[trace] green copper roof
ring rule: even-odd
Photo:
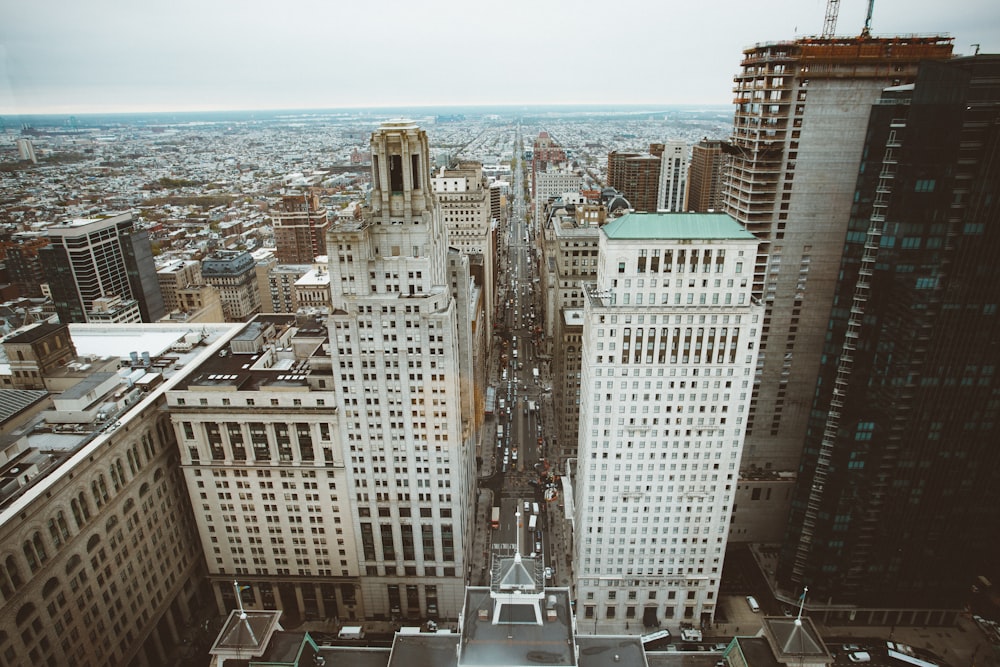
[[[623,240],[636,239],[679,239],[700,240],[715,239],[748,240],[756,238],[731,217],[723,213],[652,213],[630,212],[603,226],[602,229],[609,239]]]

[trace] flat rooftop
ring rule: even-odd
[[[624,240],[756,240],[755,236],[742,227],[739,223],[727,214],[721,213],[656,213],[630,212],[606,224],[602,229],[609,239]]]
[[[24,479],[24,471],[18,474],[19,485],[0,492],[0,523],[8,520],[37,499],[44,498],[50,487],[71,473],[76,461],[85,459],[93,450],[152,403],[156,401],[202,358],[213,357],[217,346],[241,325],[231,324],[200,325],[195,329],[200,335],[199,343],[174,349],[192,330],[190,326],[173,324],[70,324],[69,333],[80,356],[50,373],[65,390],[60,392],[19,392],[3,405],[8,414],[7,434],[0,440],[1,445],[22,441],[24,446],[13,465],[25,470],[24,462],[30,460],[33,464],[30,478]],[[163,383],[147,391],[128,385],[128,367],[163,378]],[[106,386],[103,396],[95,393],[84,408],[68,411],[58,409],[58,399],[82,399]],[[24,402],[50,395],[55,399],[53,408],[34,414],[24,410]],[[140,356],[133,362],[130,352],[149,352],[149,363]],[[107,371],[120,365],[124,373],[118,373],[120,381],[112,383],[115,373]]]
[[[573,622],[568,588],[545,589],[541,604],[543,617],[541,625],[536,622],[530,593],[523,595],[525,604],[509,604],[510,596],[505,596],[498,624],[493,622],[494,610],[498,601],[492,598],[490,587],[468,587],[466,593],[460,664],[474,666],[545,664],[550,665],[576,665],[574,643]]]

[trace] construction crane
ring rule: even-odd
[[[822,38],[828,39],[833,37],[835,33],[839,9],[840,0],[827,0],[826,12],[822,34]]]
[[[827,0],[826,12],[822,34],[822,38],[834,38],[839,11],[840,0]],[[874,4],[874,0],[869,0],[865,23],[861,35],[862,38],[869,38]]]

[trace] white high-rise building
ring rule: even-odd
[[[427,134],[409,121],[384,122],[371,138],[373,181],[371,204],[360,221],[342,220],[331,226],[328,241],[332,312],[329,321],[330,351],[334,379],[339,435],[344,447],[348,496],[355,509],[355,530],[359,538],[362,594],[369,612],[439,618],[456,618],[461,610],[474,513],[474,392],[464,384],[472,375],[470,318],[465,294],[452,294],[453,271],[469,271],[464,258],[457,269],[450,265],[446,230],[432,192]],[[455,289],[469,290],[468,281],[455,280]]]
[[[708,622],[714,618],[751,392],[763,307],[750,296],[757,240],[726,214],[629,213],[601,227],[597,279],[584,302],[580,408],[579,453],[574,482],[574,545],[577,606],[583,626],[593,622],[596,632],[617,632],[630,626]]]
[[[658,210],[662,212],[686,212],[687,186],[688,173],[690,161],[690,149],[688,145],[679,141],[669,141],[664,144],[664,148],[661,158],[661,165],[658,192]]]

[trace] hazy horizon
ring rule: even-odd
[[[764,7],[726,0],[655,6],[641,0],[623,0],[611,6],[597,0],[540,3],[518,0],[502,5],[481,6],[441,0],[418,3],[387,0],[374,12],[368,5],[292,0],[280,7],[258,0],[202,2],[187,0],[155,5],[112,0],[70,4],[55,0],[8,4],[0,28],[0,115],[204,112],[210,111],[454,106],[583,105],[725,105],[732,101],[732,76],[738,71],[743,50],[759,42],[790,40],[823,32],[826,0],[771,0]],[[989,0],[957,0],[952,3],[913,3],[906,0],[880,0],[874,4],[872,35],[945,34],[954,37],[955,53],[1000,52],[1000,4]],[[868,2],[846,0],[841,3],[836,35],[857,36],[864,25]]]

